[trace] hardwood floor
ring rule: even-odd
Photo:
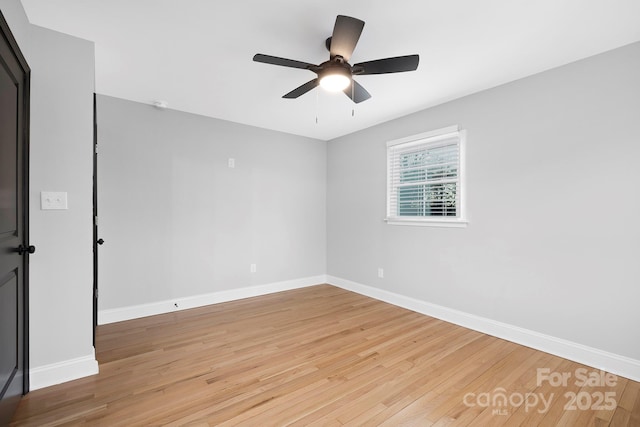
[[[101,367],[98,375],[32,392],[23,399],[11,425],[22,426],[86,425],[107,426],[165,425],[174,426],[280,426],[401,425],[424,426],[464,425],[481,426],[517,425],[580,426],[640,426],[640,383],[618,377],[605,375],[594,369],[327,285],[323,285],[98,327],[97,356]],[[554,381],[570,373],[565,386]],[[592,382],[582,384],[587,376]]]

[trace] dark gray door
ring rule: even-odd
[[[28,246],[28,172],[28,123],[29,69],[10,32],[4,17],[0,13],[0,283],[0,425],[8,424],[22,395],[28,391],[27,356],[27,309],[28,255],[36,249]]]

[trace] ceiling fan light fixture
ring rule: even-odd
[[[329,68],[320,76],[319,83],[321,87],[328,91],[333,92],[337,92],[342,91],[348,87],[351,83],[351,77],[350,73],[348,69],[340,66],[341,67],[333,67]]]

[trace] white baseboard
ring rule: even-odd
[[[193,308],[241,299],[310,286],[325,283],[327,279],[326,275],[315,276],[254,286],[222,291],[206,294],[187,297],[113,309],[99,310],[98,315],[98,324],[102,325],[122,321]]]
[[[30,377],[29,382],[31,391],[58,384],[96,374],[99,372],[98,362],[95,358],[95,354],[90,355],[30,369],[29,372]]]
[[[640,361],[541,333],[456,310],[358,283],[333,276],[327,276],[327,283],[360,294],[417,312],[468,328],[564,358],[636,381],[640,381]]]

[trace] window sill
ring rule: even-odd
[[[466,228],[468,224],[468,220],[456,219],[415,219],[385,218],[384,221],[390,225],[413,226],[439,227],[450,228]]]

